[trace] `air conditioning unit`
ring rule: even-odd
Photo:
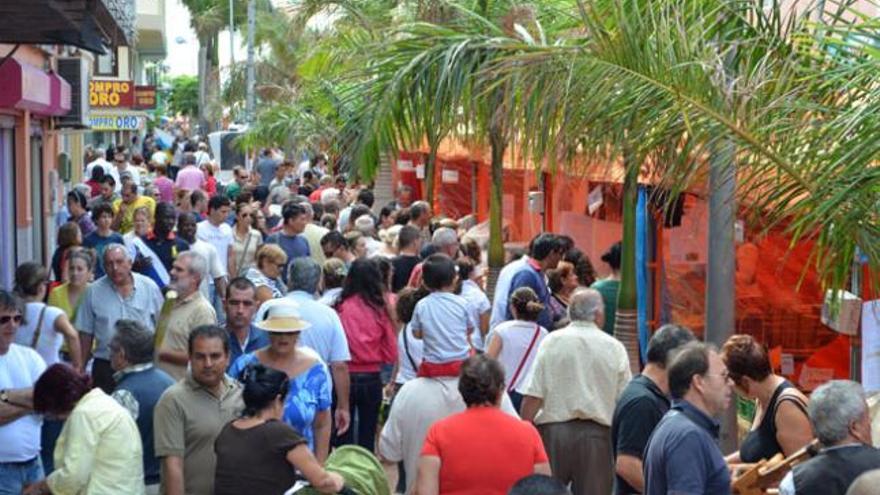
[[[88,128],[88,119],[90,111],[89,94],[90,65],[88,60],[81,57],[73,58],[59,58],[57,73],[71,85],[71,111],[65,115],[57,118],[57,128],[73,128],[77,129]]]

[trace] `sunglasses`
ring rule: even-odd
[[[0,325],[4,325],[10,322],[10,320],[17,324],[20,324],[22,320],[22,315],[18,314],[19,315],[14,315],[10,316],[10,315],[0,317]]]

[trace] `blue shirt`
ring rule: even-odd
[[[315,363],[309,369],[290,379],[288,393],[285,399],[284,409],[282,420],[289,425],[308,441],[310,450],[314,453],[315,445],[315,439],[313,425],[315,418],[319,412],[328,410],[331,406],[332,398],[329,375],[325,364],[317,358]],[[229,375],[238,376],[247,365],[258,361],[257,356],[253,353],[243,355],[231,366]]]
[[[351,360],[347,339],[339,316],[334,309],[318,301],[311,295],[303,291],[292,291],[283,298],[269,300],[263,303],[253,319],[259,321],[263,320],[268,309],[274,305],[291,300],[297,304],[301,318],[311,325],[300,334],[298,344],[314,350],[327,365],[336,362],[346,362]]]
[[[94,274],[95,281],[106,274],[103,268],[103,255],[105,247],[112,243],[124,244],[123,236],[115,232],[111,232],[110,236],[104,237],[100,235],[95,231],[88,235],[83,240],[83,247],[95,249],[96,259]]]
[[[278,244],[286,254],[288,266],[295,258],[304,257],[309,257],[311,253],[308,243],[304,236],[300,235],[289,236],[280,231],[267,237],[264,243],[271,243]],[[288,270],[286,267],[281,275],[281,277],[285,284],[287,283],[287,276]]]
[[[519,272],[526,263],[527,257],[523,257],[513,261],[502,268],[496,284],[490,319],[490,329],[507,320],[507,316],[511,289],[511,281],[515,275]]]
[[[509,288],[508,297],[516,290],[521,287],[529,287],[534,290],[539,300],[544,306],[536,322],[545,328],[550,329],[554,327],[549,305],[550,293],[545,280],[544,275],[541,271],[535,269],[527,259],[522,268],[513,275]],[[505,322],[514,319],[508,303],[505,316]]]
[[[88,287],[78,308],[74,326],[79,332],[93,336],[96,344],[94,354],[95,358],[110,360],[109,342],[115,334],[115,324],[120,319],[132,319],[140,322],[151,330],[155,330],[164,299],[157,285],[149,278],[137,273],[132,273],[133,281],[133,289],[130,295],[124,299],[117,291],[111,280],[106,276],[102,277]]]
[[[478,323],[474,321],[472,313],[465,299],[457,295],[446,292],[432,292],[416,304],[411,322],[413,333],[421,332],[424,345],[423,360],[434,364],[466,359],[469,352],[468,334],[478,327]]]
[[[704,494],[721,495],[730,494],[730,476],[726,462],[717,444],[719,425],[715,420],[685,400],[676,401],[655,429],[648,443],[644,457],[645,495],[665,495],[672,493],[687,495],[700,495]]]
[[[243,355],[251,353],[270,345],[269,337],[267,333],[251,325],[244,349],[237,337],[230,331],[229,336],[230,359],[227,369],[227,374],[233,378],[237,379],[238,375],[233,375],[230,371],[238,358]]]

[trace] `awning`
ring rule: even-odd
[[[0,19],[5,19],[0,24],[0,43],[45,44],[52,44],[76,46],[97,53],[105,53],[104,46],[122,46],[129,45],[134,35],[134,2],[130,0],[1,0],[0,5]]]

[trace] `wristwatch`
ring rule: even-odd
[[[5,389],[1,390],[0,391],[0,401],[4,402],[5,403],[10,403],[9,398],[8,391]]]

